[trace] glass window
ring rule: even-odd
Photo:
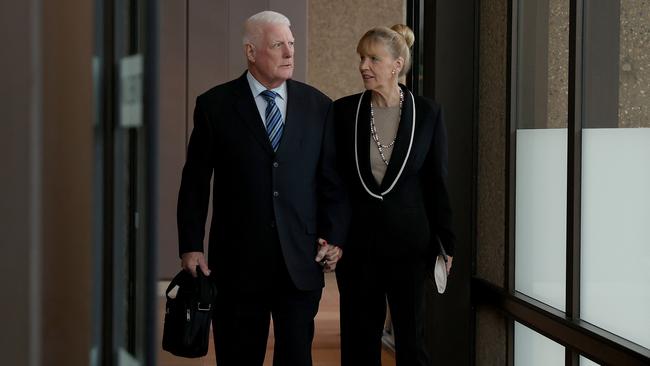
[[[580,366],[600,366],[599,364],[594,362],[583,356],[580,356]]]
[[[561,345],[549,339],[527,327],[515,321],[515,337],[514,341],[515,349],[515,359],[514,366],[561,366],[565,365],[565,348]]]
[[[650,221],[650,127],[650,11],[646,1],[636,0],[609,2],[585,1],[583,78],[585,87],[583,113],[581,230],[581,318],[593,324],[650,349]]]
[[[517,55],[516,148],[515,283],[516,290],[561,310],[565,309],[565,287],[567,152],[568,42],[569,2],[565,0],[532,1],[523,0],[518,2]]]

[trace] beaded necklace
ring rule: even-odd
[[[376,145],[382,160],[388,167],[389,162],[386,158],[384,153],[384,149],[392,148],[396,140],[396,137],[387,145],[382,144],[379,139],[374,121],[374,111],[372,102],[371,98],[370,105],[370,124],[371,134],[372,138]],[[403,106],[404,96],[403,92],[401,88],[399,88],[399,98],[400,96],[399,105],[399,114],[398,123],[401,119],[402,107]]]

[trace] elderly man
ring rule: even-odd
[[[314,88],[291,79],[294,66],[294,40],[288,19],[280,13],[265,11],[249,17],[244,26],[244,48],[248,69],[240,78],[212,88],[197,98],[194,114],[194,124],[182,177],[178,203],[179,246],[183,269],[195,274],[197,266],[217,282],[218,296],[213,322],[217,361],[219,366],[263,365],[271,316],[273,320],[275,338],[274,365],[311,365],[311,346],[314,330],[313,322],[324,285],[323,272],[333,270],[342,253],[341,248],[349,222],[349,208],[341,180],[336,171],[330,99]],[[213,179],[213,208],[209,239],[209,263],[203,253],[204,226],[207,216],[211,177]]]

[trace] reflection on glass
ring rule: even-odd
[[[620,42],[619,67],[620,71],[619,82],[619,127],[650,127],[650,12],[648,0],[626,0],[620,2]]]
[[[516,168],[515,267],[515,289],[561,310],[565,308],[566,198],[567,140],[568,46],[569,5],[568,0],[531,1],[525,0],[518,3],[517,98]]]
[[[515,359],[514,366],[565,366],[565,348],[559,344],[549,339],[519,323],[515,321],[515,335],[514,344],[515,348],[514,353]]]
[[[649,10],[646,1],[635,0],[616,2],[591,1],[585,1],[585,31],[583,77],[585,85],[599,90],[585,90],[582,153],[581,318],[593,324],[650,349],[650,272],[650,136],[650,37]]]
[[[517,80],[517,125],[518,129],[541,128],[567,128],[568,78],[568,48],[569,4],[568,0],[555,0],[541,1],[521,0],[519,4],[519,10]]]

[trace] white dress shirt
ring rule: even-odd
[[[261,93],[268,89],[258,81],[254,77],[250,72],[247,72],[247,79],[261,118],[266,127],[266,117],[265,119],[267,103]],[[285,80],[278,88],[270,89],[278,94],[275,99],[275,102],[281,113],[283,124],[286,119],[287,93],[286,82]]]

